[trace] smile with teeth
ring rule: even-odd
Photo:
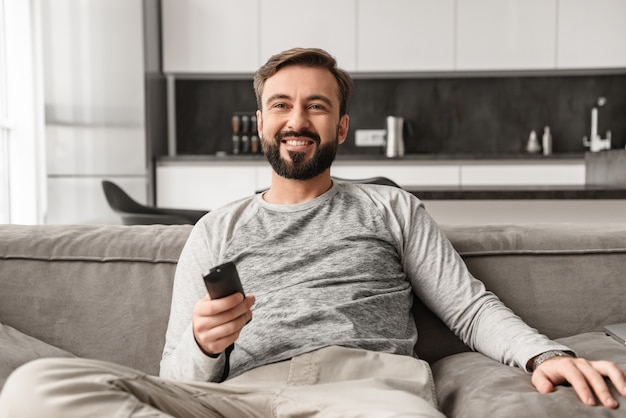
[[[284,143],[291,146],[304,146],[308,145],[313,142],[309,140],[295,139],[291,139],[287,140],[283,140],[283,144]]]
[[[293,131],[287,131],[280,133],[276,135],[278,141],[289,150],[294,151],[301,152],[305,151],[315,144],[319,144],[320,140],[318,135],[312,132],[305,130],[299,132]]]

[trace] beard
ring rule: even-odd
[[[338,149],[338,126],[335,140],[322,145],[319,136],[312,132],[305,130],[298,132],[286,132],[278,133],[272,142],[264,140],[262,142],[263,152],[274,171],[280,176],[288,179],[301,180],[308,180],[317,176],[329,168],[334,160]],[[306,156],[306,152],[300,152],[288,151],[289,160],[283,159],[280,154],[280,147],[281,141],[285,136],[304,137],[314,140],[317,146],[313,156],[309,160],[305,160]]]

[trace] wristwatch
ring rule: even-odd
[[[534,359],[532,369],[533,371],[537,369],[542,363],[549,359],[553,357],[560,356],[569,357],[573,357],[572,355],[566,352],[559,350],[551,350],[541,354]]]

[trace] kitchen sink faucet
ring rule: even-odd
[[[583,137],[583,144],[585,147],[589,147],[591,152],[595,152],[603,150],[609,150],[611,147],[611,131],[609,130],[607,131],[606,138],[603,139],[598,133],[598,108],[606,104],[606,97],[599,97],[597,101],[597,105],[592,108],[591,113],[591,127],[590,140],[587,136]]]

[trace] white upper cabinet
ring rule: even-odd
[[[341,67],[355,73],[482,71],[626,68],[626,0],[318,0],[312,2],[284,0],[162,0],[163,67],[165,73],[252,74],[272,55],[293,47],[318,47],[326,50],[336,57]]]
[[[457,52],[457,70],[515,70],[554,69],[556,65],[555,53],[556,45],[557,0],[457,0],[457,30],[456,34]]]
[[[557,64],[559,68],[605,68],[626,67],[626,0],[560,0],[559,7],[558,42]]]
[[[356,0],[326,0],[306,1],[280,0],[261,0],[260,6],[261,62],[266,62],[269,57],[284,50],[296,47],[313,47],[325,49],[337,59],[339,66],[348,71],[354,71],[356,67],[356,53],[355,49],[356,41]]]
[[[357,70],[364,72],[449,71],[454,70],[454,0],[358,0],[357,17]]]
[[[259,62],[258,17],[258,2],[246,0],[162,0],[162,31],[163,71],[167,73],[253,73],[258,67]]]

